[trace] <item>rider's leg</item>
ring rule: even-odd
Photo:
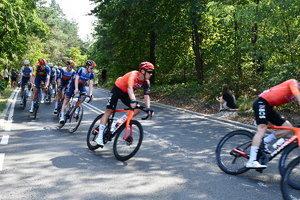
[[[66,108],[70,100],[71,99],[66,97],[64,100],[61,111],[60,117],[60,121],[58,122],[63,123],[65,119],[64,120],[64,116],[66,109]]]
[[[37,89],[35,86],[33,89],[33,93],[32,98],[31,107],[29,111],[29,112],[33,112],[33,108],[37,98]]]

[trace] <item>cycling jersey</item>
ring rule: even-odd
[[[295,96],[300,94],[297,81],[295,79],[291,79],[282,83],[262,92],[262,93],[258,96],[264,99],[268,102],[270,106],[277,106],[288,103],[295,100]]]
[[[61,69],[59,79],[61,79],[63,81],[68,81],[72,78],[75,73],[75,72],[73,69],[69,72],[68,72],[66,67]]]
[[[27,67],[27,68],[24,66],[22,66],[21,71],[21,76],[24,77],[30,77],[33,71],[31,67]]]
[[[123,77],[119,77],[116,81],[115,84],[122,92],[127,93],[128,93],[128,87],[129,85],[133,87],[133,91],[134,90],[138,89],[142,87],[144,88],[144,95],[146,95],[150,94],[150,81],[145,79],[146,80],[139,80],[138,77],[140,72],[138,71],[133,71],[126,73]]]
[[[94,75],[93,71],[92,73],[87,73],[87,69],[84,67],[82,67],[78,69],[75,75],[74,77],[73,75],[73,83],[75,80],[76,75],[80,76],[79,77],[78,84],[81,85],[85,84],[88,80],[94,80]]]
[[[33,74],[34,76],[39,77],[37,76],[48,77],[46,76],[50,75],[50,67],[46,65],[44,69],[41,68],[41,66],[37,65],[34,67]]]

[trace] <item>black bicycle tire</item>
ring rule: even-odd
[[[294,142],[284,149],[280,158],[278,167],[279,169],[280,175],[281,173],[282,177],[285,171],[285,169],[288,163],[286,163],[287,158],[290,153],[295,149],[299,148],[298,143],[299,142]]]
[[[143,128],[141,124],[139,122],[135,120],[131,120],[130,125],[131,125],[135,124],[139,129],[139,133],[140,135],[139,140],[136,147],[134,149],[131,153],[126,156],[123,156],[118,152],[117,143],[119,137],[123,137],[121,135],[122,131],[126,128],[126,123],[122,123],[124,124],[117,130],[113,145],[113,152],[117,160],[124,161],[125,161],[131,158],[136,154],[140,147],[142,143],[143,139]],[[136,134],[135,132],[134,134]]]
[[[230,132],[223,137],[218,144],[216,150],[216,158],[217,164],[221,170],[228,174],[235,175],[241,174],[247,172],[249,169],[244,166],[238,169],[231,169],[226,166],[222,161],[221,156],[221,152],[222,148],[227,141],[234,136],[239,135],[249,136],[249,141],[252,141],[254,134],[249,131],[245,130],[237,130],[235,131]]]
[[[47,102],[50,106],[51,102],[51,91],[49,87],[47,91],[47,96],[48,102]]]
[[[97,144],[96,145],[92,145],[90,142],[90,137],[95,124],[99,122],[99,121],[103,115],[104,114],[101,114],[97,116],[92,123],[89,128],[87,135],[87,145],[90,150],[95,150],[99,148],[101,146]],[[97,137],[95,136],[94,136],[93,140]]]
[[[37,114],[39,107],[39,105],[37,101],[34,106],[34,111],[33,116],[34,114],[34,119],[36,119]]]
[[[284,200],[291,200],[294,198],[291,198],[289,194],[289,189],[287,188],[291,187],[289,185],[289,177],[294,167],[300,163],[300,156],[296,158],[293,161],[288,164],[284,173],[282,177],[280,185],[281,189],[281,192]]]
[[[77,109],[79,108],[80,108],[80,112],[78,120],[76,126],[72,129],[71,130],[69,129],[70,134],[71,133],[74,133],[78,128],[79,127],[83,117],[83,114],[84,110],[83,106],[79,105]],[[73,117],[74,113],[75,115],[76,110],[76,109],[75,109],[70,117],[70,121],[73,120],[74,120]]]
[[[22,104],[23,108],[22,106],[23,110],[26,108],[27,99],[26,95],[27,95],[25,91],[24,89],[22,101],[23,105]]]

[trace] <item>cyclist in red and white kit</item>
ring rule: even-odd
[[[105,124],[107,123],[109,117],[113,112],[116,108],[118,100],[119,98],[127,107],[135,108],[137,105],[136,96],[135,98],[134,90],[138,89],[142,87],[144,88],[144,101],[145,105],[149,110],[150,115],[150,95],[149,97],[150,91],[150,79],[154,70],[154,65],[149,62],[142,62],[139,66],[139,71],[132,71],[127,73],[122,77],[120,77],[116,80],[115,85],[111,91],[112,95],[110,100],[108,103],[104,114],[100,120],[99,133],[95,141],[97,144],[103,146],[103,133],[105,128],[106,128]],[[138,114],[141,111],[138,109],[134,109],[134,116]]]
[[[298,82],[294,79],[290,79],[265,91],[259,95],[259,98],[254,102],[253,107],[254,112],[257,125],[257,131],[254,137],[253,137],[249,160],[246,165],[247,168],[262,169],[268,166],[260,164],[257,160],[257,153],[260,145],[263,139],[266,150],[267,148],[267,144],[277,139],[285,136],[292,133],[288,130],[281,130],[273,133],[264,138],[265,133],[267,129],[268,122],[278,126],[287,126],[292,127],[292,124],[288,121],[282,118],[273,108],[275,106],[279,106],[296,100],[300,106],[300,82]]]

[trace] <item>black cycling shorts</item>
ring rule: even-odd
[[[112,95],[106,107],[107,109],[111,109],[115,110],[117,106],[118,100],[119,98],[126,106],[130,107],[130,99],[128,93],[125,93],[120,90],[117,86],[114,86],[111,91]]]
[[[262,124],[268,124],[268,122],[270,122],[275,125],[280,126],[286,121],[286,120],[282,118],[282,116],[275,111],[272,106],[270,106],[268,102],[264,99],[260,97],[253,103],[253,108],[257,125]]]

